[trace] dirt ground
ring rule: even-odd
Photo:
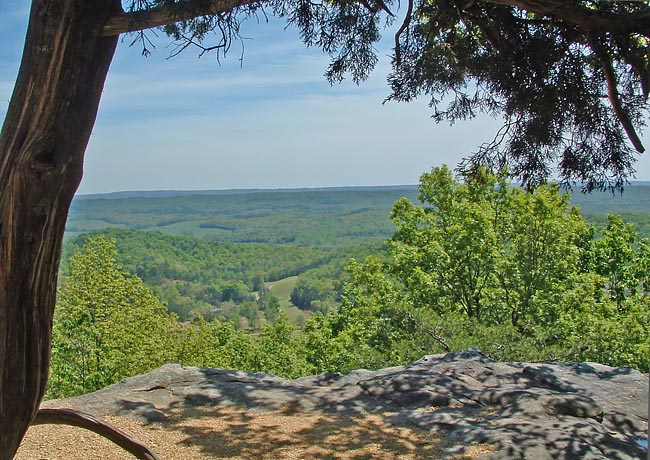
[[[219,459],[282,460],[310,459],[317,460],[368,460],[372,459],[411,460],[444,458],[455,459],[469,459],[490,450],[489,446],[472,446],[461,455],[455,455],[444,449],[444,438],[437,438],[426,431],[413,427],[396,427],[385,424],[380,416],[372,415],[357,417],[317,413],[263,412],[250,413],[236,408],[205,408],[180,411],[166,414],[169,422],[147,424],[122,417],[104,417],[106,421],[144,442],[158,454],[161,460],[215,460]],[[40,425],[30,428],[16,456],[15,460],[125,460],[135,458],[117,446],[93,433],[79,428],[57,425]]]

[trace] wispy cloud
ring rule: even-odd
[[[312,74],[302,66],[299,73],[289,74],[299,65],[293,66],[270,65],[263,69],[264,73],[254,70],[242,69],[223,71],[215,66],[212,74],[192,74],[192,72],[166,72],[152,81],[147,75],[135,74],[114,73],[109,76],[106,92],[110,98],[120,102],[134,98],[177,97],[197,94],[205,96],[207,92],[222,93],[238,90],[254,91],[272,88],[288,88],[297,84],[318,84],[322,83],[322,77]],[[159,66],[154,66],[154,70],[160,70]]]
[[[164,118],[179,111],[186,111],[190,115],[198,113],[210,113],[228,106],[232,110],[270,100],[281,100],[285,102],[323,94],[328,96],[348,94],[354,95],[374,93],[379,101],[388,93],[384,81],[372,80],[358,87],[349,82],[331,87],[322,75],[327,65],[327,58],[318,53],[306,54],[303,48],[299,54],[284,53],[278,58],[261,60],[242,67],[230,62],[220,67],[213,61],[182,58],[168,60],[138,58],[133,62],[134,56],[117,54],[119,58],[126,60],[117,64],[109,75],[102,102],[102,110],[111,115],[111,120],[118,120],[123,116],[143,116]],[[271,43],[271,47],[283,49]]]
[[[461,130],[432,125],[426,104],[384,104],[372,95],[335,96],[313,95],[291,101],[267,100],[243,110],[216,110],[211,115],[179,116],[171,115],[163,119],[131,121],[121,126],[98,122],[86,161],[86,174],[81,191],[85,193],[121,189],[276,187],[293,187],[337,185],[361,185],[416,182],[420,174],[435,164],[454,164],[465,154],[477,146],[474,136],[463,135]],[[473,122],[471,129],[476,133],[483,130],[487,133],[492,129]]]

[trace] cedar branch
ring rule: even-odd
[[[609,32],[622,35],[637,34],[650,38],[650,6],[636,13],[616,13],[608,11],[599,11],[582,6],[575,0],[484,0],[485,2],[514,7],[544,16],[556,18],[578,26],[589,32]]]
[[[635,34],[650,37],[650,7],[636,13],[617,13],[594,10],[581,6],[573,0],[483,0],[495,4],[515,7],[544,16],[553,17],[579,26],[589,32],[606,31],[624,35]],[[212,0],[207,2],[194,0],[186,0],[175,4],[156,7],[149,10],[143,10],[119,14],[111,18],[103,27],[102,36],[111,36],[158,27],[181,21],[188,20],[203,16],[220,14],[228,12],[240,7],[250,5],[254,3],[264,3],[271,0]],[[392,14],[388,9],[382,7],[388,14]],[[365,1],[358,0],[363,4]]]
[[[163,26],[177,22],[189,20],[203,16],[224,14],[241,7],[257,4],[270,3],[271,0],[212,0],[208,1],[194,0],[186,0],[172,5],[163,5],[147,10],[145,9],[131,12],[121,13],[111,18],[104,26],[102,32],[102,37],[115,36],[124,33],[135,32]],[[376,7],[371,7],[366,0],[356,0],[374,14],[381,10],[391,16],[395,16],[388,8],[383,0],[375,0]]]
[[[400,40],[403,33],[407,30],[410,25],[412,19],[412,15],[414,6],[414,0],[408,0],[408,7],[405,18],[401,26],[395,35],[395,64],[398,68],[401,64],[401,47]],[[407,42],[408,40],[408,34],[407,36]]]
[[[106,37],[158,27],[203,16],[227,13],[237,8],[257,3],[262,3],[270,0],[212,0],[208,2],[201,2],[201,8],[196,7],[198,2],[190,0],[184,2],[176,3],[172,6],[165,5],[150,9],[120,14],[113,17],[103,26],[102,36]]]

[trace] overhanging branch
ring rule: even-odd
[[[650,7],[636,13],[617,13],[593,10],[580,5],[573,0],[483,0],[495,4],[515,7],[544,16],[556,18],[578,26],[589,32],[607,31],[619,34],[637,34],[650,37]],[[202,16],[220,14],[228,12],[239,7],[250,5],[254,3],[264,3],[271,0],[214,0],[206,1],[188,0],[174,4],[156,7],[150,10],[138,11],[120,14],[111,18],[103,28],[102,36],[111,36],[158,27],[180,21],[189,20]],[[364,0],[359,0],[362,4],[366,4]],[[387,8],[381,8],[391,14]]]
[[[143,10],[120,14],[113,17],[103,26],[102,36],[106,37],[119,35],[123,33],[134,32],[163,26],[177,22],[194,19],[203,16],[225,14],[237,8],[257,4],[271,3],[271,0],[211,0],[207,1],[195,0],[185,0],[184,2],[176,3],[171,6],[167,5],[161,6],[147,10]],[[392,16],[393,14],[382,0],[374,0],[376,6],[370,6],[366,0],[356,0],[374,14],[381,10]]]
[[[138,11],[130,13],[123,13],[112,18],[103,26],[102,36],[106,37],[158,27],[181,21],[190,20],[201,16],[223,14],[240,7],[250,5],[254,3],[264,3],[270,0],[214,0],[207,2],[197,2],[193,0],[187,0],[186,2],[173,4],[175,6],[162,6],[145,11]]]
[[[617,83],[616,74],[614,70],[609,56],[607,52],[598,41],[594,37],[590,37],[590,46],[601,62],[601,66],[605,77],[608,89],[608,96],[613,110],[632,144],[639,153],[643,153],[645,149],[639,137],[634,128],[633,124],[623,106],[620,99],[620,95],[617,88]]]
[[[395,35],[395,66],[398,67],[401,65],[401,45],[400,40],[403,33],[407,30],[411,23],[414,6],[414,0],[408,0],[408,6],[405,18],[401,26]],[[408,41],[408,35],[407,38]]]
[[[650,37],[650,7],[635,13],[617,13],[595,10],[579,5],[576,0],[483,0],[490,3],[516,7],[534,13],[563,20],[570,24],[574,24],[589,32],[602,32],[606,31],[618,34],[637,34]]]

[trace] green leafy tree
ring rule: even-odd
[[[70,261],[70,272],[59,294],[53,332],[51,376],[48,394],[53,397],[69,396],[96,390],[129,376],[144,372],[161,365],[169,359],[171,347],[167,332],[174,319],[167,314],[165,308],[140,279],[124,271],[116,262],[115,243],[102,237],[88,240],[81,251],[74,254]]]
[[[264,311],[264,315],[266,320],[268,324],[274,325],[278,320],[280,313],[280,304],[278,299],[269,291],[266,295],[260,298],[259,302],[261,307]]]
[[[448,168],[442,166],[422,175],[420,186],[420,200],[425,206],[415,205],[405,198],[395,204],[391,216],[397,228],[396,232],[388,242],[389,250],[394,259],[392,271],[403,285],[413,305],[427,306],[441,313],[460,307],[470,317],[481,318],[484,314],[483,309],[484,291],[493,277],[497,254],[497,237],[493,224],[495,217],[486,195],[494,192],[494,177],[488,182],[473,181],[464,186],[454,178]]]
[[[405,343],[412,344],[412,337],[415,331],[413,318],[401,298],[393,277],[389,275],[386,264],[377,258],[369,257],[363,265],[353,260],[348,268],[353,281],[345,286],[340,307],[326,316],[319,314],[313,316],[304,328],[307,344],[307,358],[317,372],[345,372],[358,368],[377,368],[407,361],[419,356],[419,349],[401,345]]]
[[[468,317],[484,322],[501,322],[508,320],[515,326],[522,326],[522,321],[547,322],[555,318],[554,310],[579,267],[583,241],[591,231],[578,211],[570,209],[568,194],[561,194],[557,186],[545,185],[529,190],[508,185],[505,174],[496,176],[479,167],[461,182],[445,166],[422,175],[419,187],[421,206],[404,199],[397,202],[391,215],[398,229],[387,244],[393,260],[390,270],[404,287],[403,292],[414,306],[430,308],[441,314],[461,309]]]
[[[497,225],[500,243],[499,263],[494,272],[498,280],[499,296],[505,304],[513,326],[522,326],[522,321],[537,324],[552,324],[557,317],[557,310],[562,307],[562,296],[579,274],[584,239],[591,234],[591,230],[578,210],[570,208],[568,194],[561,194],[557,186],[543,185],[528,191],[514,187],[509,188],[509,198]]]
[[[618,302],[619,299],[612,299],[605,289],[607,279],[592,273],[593,285],[583,284],[580,289],[575,289],[567,294],[566,305],[552,331],[564,345],[565,349],[562,355],[564,359],[579,361],[594,361],[613,366],[630,366],[642,371],[646,371],[650,355],[650,299],[643,295],[632,295]]]
[[[596,273],[607,278],[608,289],[611,297],[620,307],[626,296],[626,292],[636,292],[638,285],[633,268],[636,256],[634,245],[636,238],[636,234],[631,224],[626,224],[619,215],[608,215],[608,224],[601,239],[595,242],[594,248]]]
[[[634,275],[638,281],[640,294],[644,298],[650,297],[650,239],[644,238],[639,242],[638,249],[633,267]]]
[[[303,337],[297,333],[295,327],[291,326],[286,315],[280,313],[275,324],[267,326],[258,337],[256,337],[250,363],[245,369],[255,372],[265,372],[287,378],[294,378],[311,374],[313,369],[307,361]]]
[[[317,276],[325,274],[321,271],[315,271],[303,276],[299,276],[295,287],[291,292],[290,297],[292,304],[303,310],[307,310],[320,311],[327,314],[328,307],[333,306],[338,295],[334,280],[325,277],[321,278]]]
[[[398,229],[387,245],[388,257],[385,262],[372,257],[364,264],[352,263],[349,268],[353,281],[345,287],[341,308],[325,318],[317,317],[306,327],[308,342],[327,351],[310,354],[310,362],[320,370],[346,370],[346,364],[373,366],[395,364],[409,360],[423,350],[478,346],[502,359],[591,359],[614,365],[640,365],[647,357],[648,299],[641,280],[647,266],[647,245],[643,241],[638,252],[634,250],[635,234],[627,235],[629,228],[617,220],[600,240],[592,241],[593,230],[557,186],[547,185],[526,189],[508,185],[505,175],[495,176],[479,168],[461,182],[444,167],[423,175],[420,190],[421,206],[402,199],[396,203],[392,215]],[[595,268],[602,264],[604,260],[621,273],[635,273],[634,278],[626,274],[621,307],[613,306],[610,296],[612,282]],[[616,254],[625,254],[625,264],[617,263]],[[635,261],[636,271],[630,269],[629,261]]]
[[[199,314],[191,323],[175,323],[174,328],[174,337],[172,346],[175,354],[173,360],[183,365],[205,367],[210,367],[230,369],[250,369],[253,356],[253,340],[251,336],[236,330],[233,323],[214,320],[208,322]]]
[[[264,280],[264,275],[261,273],[256,273],[253,277],[252,282],[251,280],[252,285],[251,289],[252,291],[261,292],[265,289]]]

